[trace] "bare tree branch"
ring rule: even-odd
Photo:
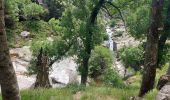
[[[104,11],[105,10],[106,13],[112,18],[113,18],[112,14],[110,13],[106,6],[103,5],[102,7]]]

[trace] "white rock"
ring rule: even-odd
[[[30,32],[24,31],[23,32],[22,31],[20,35],[22,36],[20,37],[26,38],[30,36]]]
[[[16,73],[22,74],[27,73],[27,69],[26,66],[24,66],[18,63],[14,62],[12,62]]]
[[[53,42],[55,40],[51,37],[47,37],[47,39],[49,42]]]
[[[30,61],[31,61],[32,57],[32,53],[30,49],[30,46],[25,46],[21,48],[18,48],[10,49],[10,55],[13,56],[19,56],[17,57],[23,60]]]
[[[76,68],[77,64],[74,62],[73,58],[66,58],[59,62],[55,62],[52,66],[52,71],[51,69],[50,76],[48,77],[55,79],[56,82],[66,85],[73,83],[77,83],[78,81],[78,73]]]
[[[156,100],[170,100],[170,84],[166,84],[168,85],[163,86],[163,88],[159,91],[157,95]]]
[[[19,88],[20,90],[27,89],[31,88],[34,83],[35,83],[36,77],[37,76],[27,76],[21,75],[17,75],[17,77]]]

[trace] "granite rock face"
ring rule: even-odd
[[[65,86],[69,84],[78,83],[79,83],[79,78],[77,70],[77,65],[74,61],[73,58],[69,57],[71,58],[66,58],[58,62],[55,62],[52,66],[52,70],[50,72],[49,78],[50,78],[52,86],[55,87]]]
[[[170,83],[166,83],[168,84],[164,85],[158,93],[156,99],[157,100],[170,100]]]

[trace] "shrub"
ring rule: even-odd
[[[127,16],[126,17],[126,23],[128,27],[129,31],[128,29],[129,32],[134,38],[139,39],[144,39],[146,37],[146,33],[148,33],[148,28],[150,24],[149,25],[150,19],[149,21],[150,9],[149,11],[148,6],[142,6],[138,8]]]
[[[116,20],[112,19],[110,22],[110,27],[114,27],[116,24]]]
[[[117,31],[115,32],[114,32],[113,36],[116,37],[121,37],[123,35],[123,31]]]
[[[89,63],[89,73],[90,77],[94,79],[95,80],[97,79],[106,85],[118,86],[122,86],[123,84],[123,82],[121,78],[118,74],[119,73],[115,72],[112,68],[112,66],[114,59],[114,54],[107,48],[100,46],[96,46],[93,52],[92,53]]]
[[[107,69],[111,68],[113,63],[113,53],[108,49],[104,47],[100,46],[96,46],[93,52],[92,53],[91,57],[89,61],[89,73],[90,77],[95,78],[93,79],[97,78],[102,75],[106,73]]]
[[[41,15],[43,15],[46,11],[43,7],[35,3],[31,3],[27,5],[23,8],[23,12],[25,16],[29,19],[39,19]]]
[[[61,17],[64,10],[64,1],[62,0],[44,0],[45,3],[48,9],[49,13],[48,17],[49,19],[52,18],[57,18],[57,19]]]
[[[41,48],[43,48],[44,51],[47,51],[49,57],[49,55],[51,51],[52,45],[53,44],[47,41],[33,41],[32,46],[31,44],[31,49],[33,53],[34,59],[33,57],[28,68],[28,74],[36,74],[38,69],[37,68],[36,64],[37,62],[37,57]]]
[[[158,62],[159,66],[158,67],[160,68],[166,64],[167,63],[169,63],[170,59],[170,44],[166,44],[162,52],[159,52],[158,57]]]
[[[15,0],[5,0],[5,13],[6,17],[5,15],[5,21],[6,27],[13,26],[15,23],[16,22],[20,19],[18,18],[19,16],[19,9],[17,4]]]
[[[121,78],[117,72],[110,68],[110,69],[107,70],[103,77],[103,79],[102,79],[105,85],[111,85],[115,87],[123,87],[124,85],[122,78]]]
[[[103,40],[105,41],[109,40],[109,35],[107,34],[103,34]]]
[[[140,66],[143,64],[144,60],[144,52],[143,47],[139,46],[140,47],[132,47],[124,48],[120,51],[120,55],[121,59],[122,60],[124,65],[125,65],[126,68],[130,67],[134,69],[136,71],[140,70]]]
[[[32,32],[30,33],[35,33],[33,35],[37,36],[34,38],[43,38],[43,41],[45,37],[46,38],[51,35],[52,31],[52,29],[50,25],[46,22],[42,20],[38,20],[40,21],[36,20],[36,21],[26,21],[22,23],[26,26],[25,27],[26,30]]]

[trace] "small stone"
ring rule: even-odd
[[[28,38],[30,36],[30,32],[24,31],[22,32],[20,33],[22,34],[20,34],[22,38]]]

